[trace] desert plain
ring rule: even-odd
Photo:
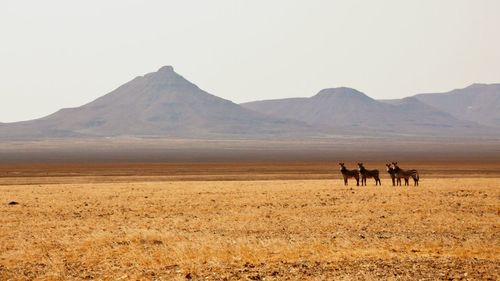
[[[335,162],[263,162],[163,163],[4,163],[0,165],[0,280],[437,280],[498,280],[500,275],[500,166],[494,161],[473,164],[461,162],[447,163],[413,162],[404,166],[420,169],[420,186],[393,187],[382,162],[369,162],[366,166],[382,170],[382,186],[375,186],[372,179],[365,188],[351,181],[345,187]]]

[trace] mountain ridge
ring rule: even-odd
[[[463,120],[448,110],[442,110],[439,103],[425,98],[436,94],[424,94],[393,100],[376,100],[362,92],[349,87],[327,88],[321,90],[313,96],[257,101],[239,104],[216,96],[205,91],[176,72],[172,66],[168,65],[141,76],[137,76],[114,90],[80,107],[64,108],[52,114],[38,119],[11,123],[0,123],[0,139],[26,139],[104,137],[128,136],[139,137],[195,138],[255,138],[278,137],[319,138],[343,135],[376,135],[383,136],[410,135],[472,135],[491,134],[491,130],[475,120]],[[500,91],[500,84],[493,84],[494,90],[487,84],[473,84],[466,88],[450,91],[452,97],[454,93],[481,91],[488,89],[487,94],[496,97]],[[500,97],[492,104],[500,107]]]
[[[0,126],[0,132],[3,137],[20,137],[27,136],[44,138],[53,136],[70,137],[87,136],[104,137],[124,135],[141,136],[194,137],[233,135],[243,136],[254,135],[265,135],[278,133],[289,134],[306,130],[308,126],[297,121],[268,117],[246,109],[228,100],[223,99],[208,93],[175,72],[171,66],[165,66],[154,72],[139,76],[124,84],[107,94],[79,107],[63,109],[45,117],[34,120],[7,124]]]
[[[243,103],[242,106],[271,116],[279,116],[303,121],[311,125],[333,130],[339,128],[363,131],[379,131],[387,133],[407,133],[422,134],[441,133],[449,128],[453,130],[455,134],[457,130],[474,127],[475,123],[459,120],[447,113],[443,112],[412,97],[409,97],[395,101],[382,101],[376,100],[357,90],[345,87],[323,89],[316,94],[308,98],[286,99],[281,99]]]
[[[413,96],[423,102],[435,107],[440,110],[448,113],[456,117],[464,120],[476,122],[483,125],[496,127],[500,127],[500,83],[487,84],[483,83],[474,83],[467,87],[460,89],[455,89],[448,92],[440,93],[426,93]]]

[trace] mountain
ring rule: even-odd
[[[373,99],[354,89],[342,87],[321,90],[318,94],[309,98],[294,98],[251,102],[242,104],[246,108],[275,117],[288,118],[305,122],[310,125],[324,128],[355,132],[385,132],[413,134],[454,133],[476,127],[474,123],[460,120],[447,113],[425,104],[414,98],[407,98],[399,100],[381,101]]]
[[[108,94],[92,102],[80,107],[64,109],[41,119],[23,122],[0,124],[0,137],[5,138],[32,138],[139,136],[194,137],[257,136],[263,136],[281,134],[296,134],[310,129],[301,122],[266,116],[244,108],[232,102],[207,93],[175,72],[172,66],[166,66],[153,73],[137,77]]]
[[[440,93],[420,94],[413,97],[440,110],[448,113],[459,119],[473,121],[483,125],[500,127],[500,84],[474,84],[463,89],[456,89],[446,93]]]
[[[156,72],[137,77],[113,91],[81,107],[64,109],[46,117],[30,121],[11,123],[0,123],[0,139],[92,138],[125,136],[140,137],[193,138],[209,139],[287,137],[305,138],[346,135],[370,135],[379,137],[400,135],[427,136],[498,135],[495,130],[479,125],[500,126],[499,94],[500,84],[490,85],[476,84],[464,89],[442,94],[427,94],[396,100],[376,100],[354,89],[342,87],[321,90],[318,94],[308,98],[293,98],[252,102],[239,105],[207,93],[175,72],[172,66],[164,66]]]

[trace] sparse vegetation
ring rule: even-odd
[[[83,279],[126,280],[130,279],[153,280],[252,280],[399,279],[492,279],[499,279],[500,244],[499,219],[500,178],[424,179],[419,187],[392,187],[386,178],[383,187],[376,187],[370,181],[368,187],[344,186],[342,180],[203,181],[91,183],[74,183],[0,186],[0,280],[24,280],[41,279],[56,280]],[[19,205],[9,205],[9,201],[17,201]]]

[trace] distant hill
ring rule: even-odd
[[[421,94],[414,96],[416,99],[450,114],[459,119],[467,120],[476,122],[480,124],[491,126],[500,127],[500,84],[474,84],[463,89],[458,89],[445,93],[441,93]]]
[[[192,137],[270,136],[278,134],[299,134],[310,129],[301,122],[266,116],[244,108],[232,102],[207,93],[175,72],[171,66],[166,66],[153,73],[137,77],[108,94],[92,102],[77,108],[63,109],[49,116],[39,119],[30,121],[4,124],[0,124],[0,137],[9,138],[86,137],[137,136]]]
[[[355,132],[386,132],[416,134],[451,133],[458,133],[478,126],[474,123],[460,120],[449,114],[427,105],[414,98],[407,98],[399,100],[383,101],[377,101],[354,89],[342,87],[321,90],[318,94],[309,98],[296,98],[250,102],[242,104],[246,108],[275,117],[294,119],[305,122],[313,126]]]
[[[252,102],[239,105],[208,93],[175,72],[172,66],[164,66],[156,72],[137,77],[113,91],[81,107],[64,109],[46,117],[30,121],[11,123],[0,123],[0,139],[92,138],[115,137],[220,139],[275,138],[281,139],[298,138],[302,139],[332,137],[351,135],[358,136],[368,135],[377,137],[410,136],[499,136],[499,133],[486,126],[500,126],[499,84],[483,85],[476,84],[464,89],[442,94],[427,94],[396,100],[376,100],[354,89],[344,87],[325,89],[310,98],[293,98]]]

